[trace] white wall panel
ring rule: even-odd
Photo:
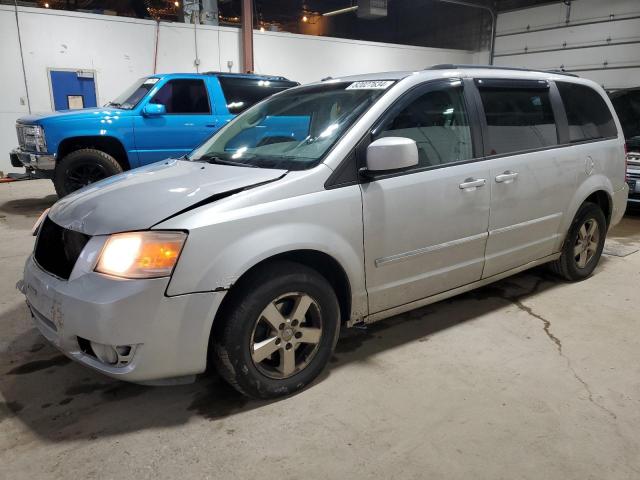
[[[19,17],[25,66],[32,103],[31,107],[34,112],[46,112],[52,110],[48,69],[86,69],[95,71],[99,106],[118,95],[121,91],[138,78],[149,73],[152,69],[155,28],[155,22],[65,12],[53,15],[43,9],[23,8],[20,12]]]
[[[423,69],[429,65],[441,63],[472,63],[474,53],[465,51],[407,46],[292,34],[268,32],[257,32],[254,36],[255,68],[258,73],[280,74],[304,83],[316,81],[327,76],[334,77],[367,72]]]
[[[25,87],[21,63],[15,15],[12,7],[0,6],[0,60],[1,64],[0,75],[0,84],[2,88],[2,95],[0,95],[0,146],[7,146],[0,156],[0,171],[6,172],[11,170],[8,160],[8,149],[15,141],[15,131],[14,126],[16,118],[28,112]]]
[[[193,25],[183,24],[173,24],[161,23],[159,33],[157,68],[157,73],[168,73],[172,72],[195,73],[196,70],[194,62],[195,58],[194,34]],[[151,55],[153,58],[153,51]]]

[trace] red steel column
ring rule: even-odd
[[[242,0],[242,12],[241,10],[242,29],[243,73],[253,73],[254,68],[253,51],[253,0]]]

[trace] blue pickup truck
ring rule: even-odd
[[[266,97],[299,84],[282,77],[211,72],[200,74],[159,74],[140,79],[120,96],[102,108],[60,111],[51,114],[26,116],[18,119],[16,125],[19,147],[10,154],[12,166],[25,168],[40,177],[52,179],[60,197],[89,184],[120,172],[167,158],[184,156],[236,115]]]

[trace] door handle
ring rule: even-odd
[[[217,123],[213,122],[215,123],[210,123],[205,125],[205,127],[212,128],[217,126]]]
[[[479,187],[483,187],[486,183],[486,179],[467,178],[463,183],[459,184],[459,188],[462,190],[472,191]]]
[[[498,183],[510,183],[516,179],[518,175],[518,173],[507,170],[501,174],[500,174],[495,177],[495,181]]]

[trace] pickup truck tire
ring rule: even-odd
[[[87,148],[73,151],[61,159],[56,166],[53,180],[56,192],[60,198],[61,198],[85,186],[108,177],[122,172],[123,168],[114,157],[100,150]]]
[[[239,392],[250,397],[263,399],[284,396],[298,391],[314,380],[328,364],[334,350],[340,327],[340,310],[335,292],[325,277],[309,267],[290,261],[279,261],[268,264],[249,274],[235,285],[230,297],[215,321],[210,340],[210,360],[220,375]]]
[[[599,262],[604,246],[607,229],[607,223],[604,214],[599,206],[590,202],[585,202],[579,209],[567,234],[562,250],[560,258],[549,265],[552,271],[566,280],[574,282],[585,279],[591,275]]]

